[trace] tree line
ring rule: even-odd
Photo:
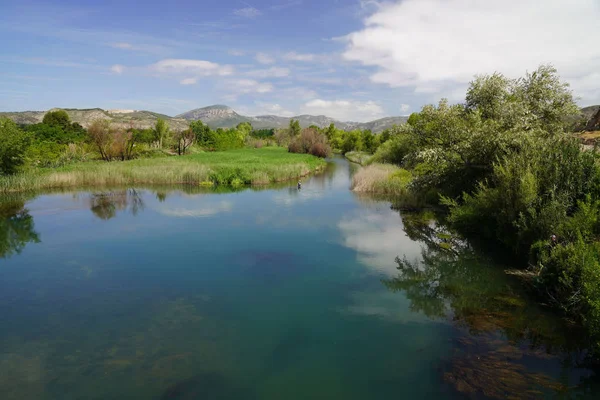
[[[414,197],[443,209],[451,226],[468,237],[487,240],[529,269],[534,284],[545,302],[586,325],[597,346],[600,342],[600,157],[598,151],[583,148],[578,138],[572,134],[573,121],[577,119],[579,111],[568,85],[562,81],[553,66],[543,66],[519,79],[510,79],[498,73],[476,77],[469,85],[465,103],[452,105],[445,99],[434,105],[427,105],[419,112],[411,115],[407,124],[395,128],[387,141],[380,145],[372,160],[397,165],[411,172],[413,178],[408,188]]]

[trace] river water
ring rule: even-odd
[[[449,233],[429,212],[413,213],[396,211],[390,202],[356,195],[348,189],[354,166],[335,158],[325,172],[306,180],[299,191],[293,183],[257,190],[207,192],[192,188],[158,188],[87,190],[11,196],[0,199],[0,399],[476,399],[595,398],[600,392],[593,371],[584,367],[586,354],[578,328],[554,316],[523,294],[520,282],[502,272],[511,265],[500,265]]]

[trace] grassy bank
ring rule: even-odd
[[[358,193],[366,193],[393,196],[397,198],[398,207],[413,209],[422,207],[425,203],[407,188],[413,178],[412,174],[410,171],[388,164],[372,164],[362,168],[353,175],[351,189]]]
[[[119,162],[105,162],[99,161],[78,163],[55,169],[34,169],[18,175],[0,177],[0,192],[15,192],[20,191],[83,186],[95,186],[149,184],[167,185],[172,184],[207,185],[242,185],[246,184],[259,185],[294,179],[308,174],[324,167],[326,161],[310,155],[289,153],[283,148],[265,148],[259,149],[243,148],[221,152],[209,152],[183,156],[177,156],[149,159],[141,159]]]
[[[361,165],[365,165],[369,159],[374,155],[371,154],[366,152],[356,151],[347,152],[347,153],[343,155],[351,162],[356,163]]]

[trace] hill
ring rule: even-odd
[[[179,115],[175,118],[181,118],[190,121],[200,120],[208,125],[212,128],[227,128],[234,127],[238,124],[244,122],[250,122],[255,129],[282,128],[287,127],[291,119],[297,119],[303,128],[313,125],[321,127],[326,127],[333,123],[339,128],[344,130],[361,129],[369,129],[376,133],[380,132],[396,124],[406,123],[407,117],[389,117],[365,123],[349,122],[340,121],[326,116],[301,115],[292,117],[283,117],[272,115],[265,115],[252,117],[240,115],[229,107],[222,105],[215,105],[213,106],[205,107],[192,110]]]
[[[71,120],[87,128],[95,119],[107,119],[117,126],[128,126],[131,124],[138,128],[148,128],[154,125],[157,119],[161,118],[165,119],[173,130],[180,130],[188,128],[188,121],[149,111],[127,110],[104,110],[99,108],[87,109],[71,109],[67,108],[63,109],[68,113]],[[0,116],[8,117],[17,123],[25,125],[40,123],[47,111],[26,111],[22,112],[0,112]],[[51,109],[50,111],[58,109]]]

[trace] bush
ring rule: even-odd
[[[10,174],[15,173],[20,166],[24,164],[26,158],[25,155],[30,142],[29,137],[25,132],[21,131],[13,121],[7,118],[0,118],[0,174]]]
[[[301,131],[300,134],[296,136],[288,146],[288,151],[293,153],[310,154],[318,157],[325,158],[331,154],[331,149],[324,134],[318,132],[314,129],[308,128]]]

